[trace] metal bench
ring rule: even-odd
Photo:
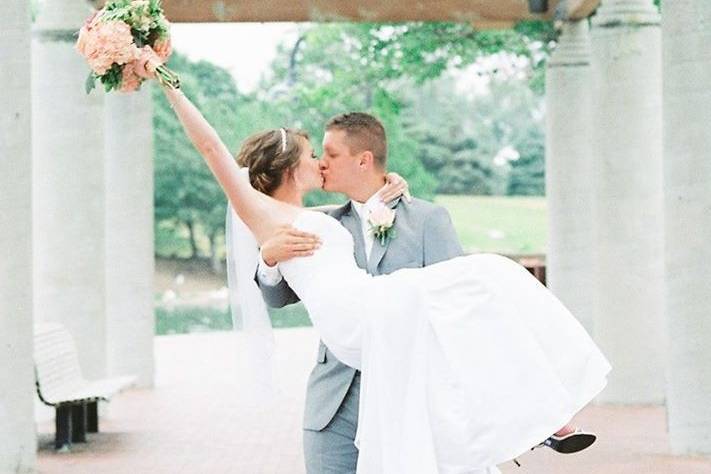
[[[72,442],[86,442],[86,432],[94,433],[98,432],[98,401],[109,401],[112,396],[135,383],[136,376],[124,376],[91,381],[87,381],[82,376],[74,340],[70,334],[60,323],[44,323],[34,325],[34,350],[35,378],[38,396],[44,404],[55,407],[56,412],[55,421],[56,432],[55,437],[55,449],[65,452],[70,450]]]

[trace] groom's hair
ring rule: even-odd
[[[369,114],[360,112],[351,112],[332,117],[326,124],[326,130],[343,130],[346,134],[349,147],[352,153],[359,153],[365,151],[370,151],[373,155],[378,166],[384,170],[386,168],[387,154],[387,141],[384,127],[380,121],[375,117]]]

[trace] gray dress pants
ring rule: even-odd
[[[329,424],[322,431],[304,430],[303,439],[305,461],[307,474],[355,474],[358,456],[358,451],[354,444],[357,427],[360,381],[360,372],[357,372],[343,402]]]

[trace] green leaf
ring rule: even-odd
[[[96,79],[93,72],[91,72],[88,76],[85,82],[85,88],[86,94],[89,94],[95,87],[95,79]]]

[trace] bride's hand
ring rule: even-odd
[[[135,73],[145,79],[156,79],[156,68],[162,64],[162,61],[155,51],[149,46],[144,46],[140,51],[140,57],[133,62]]]
[[[386,203],[403,195],[408,202],[412,202],[412,198],[409,192],[409,186],[406,180],[396,173],[392,172],[386,175],[386,184],[378,191],[378,195],[381,201]]]
[[[278,229],[276,233],[263,243],[261,249],[262,257],[268,266],[272,266],[295,257],[311,256],[321,245],[320,238],[316,235],[300,231],[290,226],[283,226]]]

